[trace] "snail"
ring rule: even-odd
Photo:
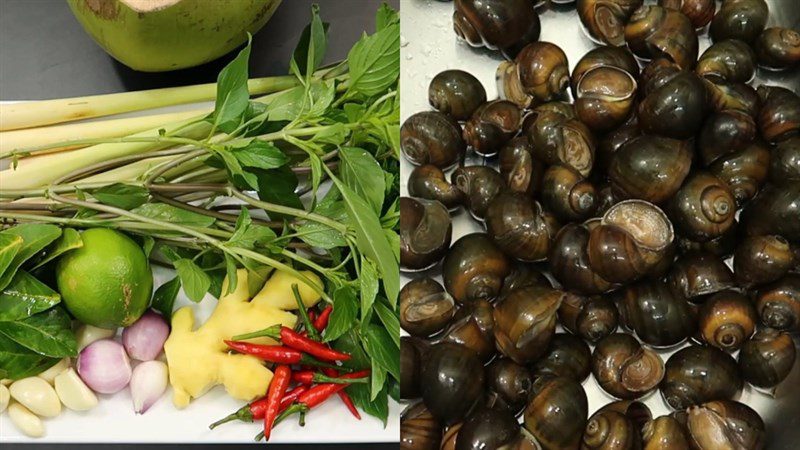
[[[706,172],[695,172],[678,191],[671,200],[668,210],[669,217],[679,233],[691,239],[698,241],[707,241],[722,235],[733,225],[736,211],[736,202],[728,186],[718,178]]]
[[[636,114],[632,114],[624,124],[602,136],[598,142],[595,166],[596,173],[606,174],[613,159],[614,154],[627,142],[637,137],[642,135]]]
[[[585,177],[591,172],[594,160],[595,142],[593,135],[586,125],[576,119],[554,111],[545,110],[539,113],[532,125],[526,132],[533,147],[534,155],[537,159],[549,165],[561,163],[574,169]]]
[[[558,312],[559,320],[566,330],[592,343],[596,343],[616,330],[618,325],[619,315],[613,301],[604,296],[584,297],[571,293],[567,293]]]
[[[791,29],[780,27],[772,27],[764,30],[755,41],[755,53],[760,64],[765,67],[773,69],[784,69],[796,66],[800,63],[800,33]]]
[[[762,235],[769,234],[780,235],[791,242],[800,243],[800,181],[787,181],[780,186],[768,185],[761,189],[754,199],[749,202],[743,210],[740,217],[747,235]]]
[[[564,222],[581,221],[590,217],[595,211],[597,207],[598,196],[594,186],[579,173],[570,167],[558,164],[549,167],[544,174],[542,185],[541,199],[544,207],[555,215],[557,219]]]
[[[642,58],[649,59],[664,53],[682,69],[691,69],[697,60],[699,44],[695,28],[687,16],[676,10],[655,5],[643,5],[636,9],[631,16],[624,29],[625,40],[632,52]]]
[[[644,95],[636,110],[641,129],[646,133],[656,134],[679,139],[687,139],[695,135],[702,125],[708,111],[707,90],[701,78],[692,72],[677,69],[673,67],[666,67],[656,72],[653,79],[644,85]],[[672,11],[676,14],[682,14]]]
[[[439,448],[439,443],[442,436],[442,431],[440,423],[430,412],[423,402],[418,402],[406,408],[402,413],[400,419],[400,448],[403,450],[435,450]]]
[[[593,40],[615,46],[621,46],[625,44],[624,27],[633,12],[642,5],[643,0],[577,0],[577,9],[580,20],[585,29]]]
[[[689,346],[678,351],[669,357],[665,365],[665,375],[660,387],[661,394],[669,407],[679,410],[713,400],[722,400],[734,398],[742,389],[743,382],[735,360],[728,354],[714,347],[706,346]]]
[[[646,422],[642,429],[643,445],[642,450],[676,450],[689,448],[689,443],[686,429],[679,421],[670,416],[661,416],[653,420]]]
[[[654,351],[641,345],[632,335],[618,333],[609,335],[598,342],[592,355],[592,372],[600,387],[606,392],[614,397],[622,399],[637,399],[657,387],[664,375],[664,363],[659,355]]]
[[[689,408],[687,412],[687,428],[692,448],[700,450],[714,450],[726,448],[737,448],[753,450],[763,450],[765,446],[765,425],[760,416],[752,408],[742,403],[726,400],[708,402],[701,405]]]
[[[527,0],[456,0],[453,18],[453,25],[457,36],[473,47],[484,47],[494,50],[500,50],[506,57],[513,58],[526,44],[538,40],[541,27],[539,17],[534,8],[533,3]]]
[[[702,250],[696,250],[683,254],[673,265],[667,277],[667,282],[673,290],[691,301],[696,302],[705,296],[731,288],[735,286],[733,274],[730,268],[724,263],[723,259],[708,251]]]
[[[502,354],[520,364],[528,363],[536,360],[545,352],[550,341],[555,332],[557,318],[556,314],[564,295],[564,292],[541,286],[529,286],[516,289],[499,299],[494,308],[495,330],[495,337],[497,348]]]
[[[750,300],[742,294],[731,290],[726,290],[713,295],[700,306],[698,314],[698,327],[704,341],[708,344],[726,351],[731,352],[738,350],[753,334],[759,318]]]
[[[502,286],[503,280],[511,271],[511,264],[509,260],[485,233],[473,233],[463,236],[454,242],[444,259],[442,267],[442,274],[445,288],[458,303],[467,303],[479,299],[491,300],[497,297]]]
[[[757,140],[745,146],[741,149],[726,154],[719,158],[708,167],[709,172],[725,183],[731,191],[739,208],[754,197],[766,179],[770,169],[771,156],[770,151],[765,144]]]
[[[773,283],[769,284],[759,289],[756,294],[755,305],[762,322],[766,326],[780,330],[792,332],[800,331],[800,274],[789,274]]]
[[[737,281],[744,287],[749,287],[774,282],[786,275],[795,265],[795,255],[790,245],[782,236],[776,235],[747,236],[739,243],[734,254],[733,266]]]
[[[459,121],[464,121],[470,118],[476,109],[486,101],[486,92],[483,86],[475,76],[462,70],[446,70],[437,74],[430,83],[428,93],[429,102],[433,108]]]
[[[697,139],[697,146],[703,163],[707,166],[727,154],[741,150],[751,143],[757,134],[757,127],[753,118],[744,112],[736,110],[726,110],[710,115],[703,124]]]
[[[574,449],[578,447],[588,415],[588,402],[586,394],[582,386],[575,380],[564,377],[554,377],[544,376],[535,381],[532,387],[532,397],[524,413],[524,426],[533,435],[543,448],[558,450]]]
[[[498,160],[499,169],[501,176],[505,182],[505,186],[509,191],[525,193],[532,195],[537,194],[541,187],[544,171],[544,164],[533,156],[533,150],[528,138],[522,135],[511,140],[500,150]]]
[[[788,333],[769,328],[762,328],[757,331],[750,340],[744,343],[738,357],[738,364],[744,380],[756,387],[764,389],[774,388],[787,377],[793,368],[796,357],[796,350],[794,342]]]
[[[717,75],[705,75],[702,79],[708,98],[709,105],[713,111],[736,110],[744,112],[752,117],[756,117],[761,107],[759,96],[755,88],[746,83],[729,81]]]
[[[400,392],[401,399],[414,399],[421,397],[420,375],[423,347],[425,344],[417,338],[406,336],[402,336],[400,350],[400,369],[401,373]]]
[[[590,266],[587,246],[589,239],[589,229],[586,225],[572,224],[566,224],[558,233],[553,241],[548,259],[549,268],[554,278],[568,290],[579,293],[588,294],[597,294],[610,290],[614,285],[600,277]]]
[[[626,70],[611,66],[600,66],[586,71],[579,80],[575,88],[575,107],[578,118],[592,130],[598,132],[608,131],[622,125],[633,111],[637,88],[637,83],[634,77]]]
[[[431,164],[445,170],[453,165],[465,155],[466,145],[461,135],[461,126],[451,118],[438,112],[427,111],[414,114],[407,119],[403,124],[400,131],[400,143],[401,149],[407,160],[415,165]]]
[[[527,108],[533,105],[554,100],[561,96],[569,83],[569,69],[566,55],[560,47],[552,43],[540,41],[528,44],[522,49],[513,61],[505,61],[500,64],[496,72],[496,79],[501,98],[510,100],[523,108]]]
[[[769,142],[775,143],[800,133],[800,97],[789,89],[773,86],[763,85],[758,87],[757,92],[761,100],[762,106],[757,118],[757,122],[763,138]]]
[[[502,191],[504,186],[503,180],[500,174],[494,169],[488,166],[463,166],[457,168],[451,175],[451,182],[457,189],[461,191],[464,204],[472,215],[479,220],[484,220],[488,209],[496,195]]]
[[[401,197],[400,202],[400,262],[403,269],[410,272],[425,270],[431,267],[443,258],[451,242],[452,226],[448,210],[438,201],[427,200],[409,197]]]
[[[464,305],[460,308],[444,333],[440,341],[459,344],[473,351],[482,362],[488,361],[495,352],[493,307],[487,300],[479,299]]]
[[[524,261],[538,261],[546,258],[556,231],[555,227],[551,220],[547,217],[539,204],[522,193],[505,192],[500,194],[493,200],[486,213],[486,224],[487,232],[500,249],[509,256]]]
[[[691,145],[687,142],[659,136],[645,135],[631,138],[613,154],[608,171],[608,175],[614,191],[624,198],[637,198],[658,204],[666,201],[676,193],[687,176],[691,168],[693,154]]]
[[[570,79],[570,83],[573,94],[575,97],[578,83],[586,72],[599,67],[611,67],[623,70],[636,79],[639,74],[639,67],[634,57],[627,48],[608,45],[604,45],[595,48],[584,54],[582,58],[578,61],[574,68]]]
[[[590,417],[583,434],[581,450],[638,450],[642,448],[642,430],[644,426],[652,417],[650,410],[645,404],[637,401],[615,401],[601,408]]]
[[[446,180],[444,172],[439,168],[430,164],[416,166],[411,172],[408,179],[408,191],[411,196],[425,199],[438,201],[450,211],[455,210],[464,203],[464,193]]]
[[[415,279],[406,284],[401,290],[399,296],[399,316],[401,328],[413,336],[428,337],[441,331],[451,320],[455,314],[455,304],[453,299],[435,279],[426,277]]]
[[[581,339],[573,334],[558,333],[553,336],[545,353],[534,363],[532,370],[535,378],[550,376],[564,377],[572,379],[580,383],[584,381],[591,373],[591,351],[588,345]]]
[[[781,184],[793,182],[800,182],[800,135],[790,137],[778,143],[771,153],[769,171],[770,181],[777,184]]]
[[[498,358],[493,361],[486,368],[487,398],[487,405],[495,409],[508,411],[516,416],[522,413],[529,400],[533,381],[533,377],[529,369],[506,358]]]
[[[520,128],[522,120],[521,111],[518,106],[508,100],[494,100],[479,106],[464,126],[463,137],[467,144],[479,155],[486,157],[494,156],[507,143],[516,135]]]
[[[479,408],[468,416],[464,421],[455,440],[455,450],[492,449],[506,448],[512,444],[518,439],[520,432],[520,427],[513,415],[506,411],[488,408]]]
[[[739,222],[735,221],[733,225],[719,237],[703,242],[695,241],[683,236],[677,235],[677,246],[681,254],[686,254],[697,251],[701,251],[708,252],[719,257],[726,257],[732,255],[738,242],[740,234]]]
[[[756,57],[751,47],[746,43],[737,39],[729,39],[716,42],[709,47],[700,57],[694,70],[700,76],[713,75],[718,76],[730,82],[746,83],[752,79],[755,73],[756,65]]]
[[[711,22],[709,33],[714,42],[730,39],[739,39],[751,45],[764,29],[768,19],[769,11],[767,4],[764,0],[725,0]]]
[[[662,348],[671,347],[683,342],[694,333],[696,326],[686,299],[671,289],[668,284],[659,280],[642,280],[620,290],[615,297],[617,307],[619,311],[621,322],[634,332],[644,342],[652,346]]]
[[[716,5],[714,0],[658,0],[658,5],[676,10],[682,12],[691,22],[695,29],[701,29],[710,23],[714,15]]]
[[[515,289],[523,287],[534,286],[552,287],[551,283],[541,270],[531,265],[523,264],[516,264],[510,273],[504,278],[501,291],[501,295],[505,295]]]
[[[424,403],[433,415],[443,423],[452,425],[466,417],[480,399],[483,394],[484,375],[482,363],[473,352],[465,347],[451,343],[440,343],[432,346],[428,350],[422,367],[421,380],[422,396]]]

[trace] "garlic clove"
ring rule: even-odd
[[[54,381],[55,385],[55,390],[62,403],[68,408],[75,411],[85,411],[94,408],[98,403],[98,399],[94,393],[80,378],[77,373],[73,368],[69,368],[57,376]]]
[[[168,383],[168,368],[166,364],[157,360],[143,362],[135,367],[130,382],[130,386],[134,409],[137,414],[143,414],[163,395],[166,390]]]
[[[46,381],[37,377],[29,377],[15,381],[9,388],[9,392],[11,397],[33,413],[43,417],[54,417],[60,414],[61,410],[61,403],[53,387]]]
[[[84,324],[79,327],[76,332],[76,338],[79,352],[88,345],[96,341],[103,339],[108,339],[114,337],[116,334],[117,329],[106,329]]]
[[[43,422],[38,416],[34,414],[18,402],[12,402],[8,408],[8,414],[11,421],[19,431],[28,436],[34,438],[43,436],[45,431]]]
[[[7,409],[10,399],[10,394],[7,387],[4,385],[0,384],[0,414]]]
[[[64,358],[50,368],[41,373],[36,376],[43,379],[52,385],[54,381],[55,377],[70,367],[70,358]]]

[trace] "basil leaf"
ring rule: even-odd
[[[389,372],[395,379],[400,380],[399,349],[393,342],[386,329],[376,324],[371,324],[366,327],[364,338],[364,343],[367,354],[381,366]]]
[[[357,194],[369,202],[376,214],[380,214],[383,206],[386,184],[386,179],[383,170],[373,156],[365,150],[358,148],[344,147],[339,150],[340,161],[340,176],[343,182]]]
[[[242,119],[248,108],[249,98],[248,83],[248,64],[251,48],[252,38],[248,33],[248,43],[230,63],[220,71],[217,80],[217,90],[214,115],[215,128],[219,129],[227,133],[234,131]]]
[[[201,214],[186,210],[170,205],[162,203],[147,203],[134,209],[132,212],[150,218],[175,224],[199,227],[209,227],[215,222],[215,218]]]
[[[14,236],[21,237],[23,241],[9,265],[8,263],[6,269],[0,277],[0,290],[4,289],[10,282],[19,267],[29,259],[40,252],[61,235],[62,231],[58,226],[47,224],[22,224],[5,230],[0,233],[13,238]]]
[[[397,315],[385,305],[382,298],[382,300],[375,303],[374,309],[381,322],[385,326],[386,330],[398,348],[400,347],[400,328],[399,319]]]
[[[349,286],[343,286],[336,289],[333,294],[333,310],[329,319],[329,323],[324,332],[324,341],[329,342],[338,339],[352,329],[357,317],[358,303],[355,290]]]
[[[245,171],[237,158],[230,150],[224,149],[215,153],[222,161],[229,175],[229,179],[234,183],[234,185],[242,189],[255,189],[258,187],[257,182],[257,177],[253,174]]]
[[[159,312],[169,321],[173,312],[174,307],[174,303],[180,290],[181,284],[179,277],[176,277],[161,285],[154,293],[151,305],[153,309]]]
[[[337,146],[343,143],[346,139],[350,132],[343,123],[336,123],[324,128],[314,136],[314,141],[320,143],[333,145]]]
[[[194,302],[198,302],[202,300],[211,287],[211,280],[210,276],[194,263],[191,259],[184,258],[173,262],[173,264],[180,278],[183,289],[189,299]]]
[[[129,210],[137,207],[147,202],[149,195],[148,190],[142,187],[120,183],[116,183],[98,189],[92,192],[92,196],[102,203],[122,209]]]
[[[299,78],[309,77],[322,63],[326,51],[327,43],[327,39],[326,34],[329,27],[329,23],[323,23],[320,18],[319,13],[319,6],[315,4],[312,7],[312,18],[310,23],[304,29],[293,54],[290,64],[290,69]]]
[[[268,117],[270,121],[289,121],[297,119],[298,116],[305,104],[306,91],[304,86],[297,86],[297,87],[278,93],[269,101]]]
[[[277,238],[276,233],[271,229],[265,226],[257,224],[253,225],[248,210],[243,207],[240,215],[237,219],[236,227],[234,233],[228,241],[229,245],[250,249],[260,246],[269,247]],[[275,249],[279,252],[279,248]]]
[[[141,237],[142,241],[141,246],[146,257],[149,258],[155,245],[155,241],[153,237],[148,235],[146,235]]]
[[[60,295],[31,275],[24,271],[20,270],[5,289],[0,294],[0,321],[13,321],[20,320],[49,309],[60,302]]]
[[[364,384],[351,384],[346,390],[351,397],[356,406],[368,414],[380,419],[385,427],[387,423],[389,410],[388,405],[388,397],[385,386],[377,395],[374,400],[370,400],[370,390],[368,386]]]
[[[395,83],[399,75],[400,57],[400,41],[399,24],[391,24],[371,35],[365,35],[352,47],[347,58],[350,71],[350,75],[348,91],[356,92],[368,96],[380,94]]]
[[[272,143],[255,139],[244,147],[232,149],[232,153],[242,166],[259,168],[264,169],[272,169],[280,167],[289,162],[289,158],[279,149]]]
[[[23,238],[20,236],[0,233],[0,278],[4,274],[6,270],[11,264],[14,258],[22,246],[23,242]]]
[[[364,350],[361,344],[358,336],[355,330],[351,328],[333,343],[333,347],[337,350],[351,355],[351,359],[342,363],[346,367],[356,370],[360,370],[370,368],[371,364],[370,358]]]
[[[71,328],[71,320],[65,311],[59,307],[55,307],[48,310],[14,322],[0,322],[0,333],[21,345],[41,355],[58,358],[77,356],[77,343]]]
[[[361,289],[361,307],[362,321],[365,317],[365,314],[371,310],[377,294],[379,286],[378,273],[373,263],[368,259],[362,255],[361,262],[361,271],[359,275],[359,280]]]
[[[63,234],[45,250],[45,256],[36,265],[32,267],[32,270],[39,268],[52,261],[67,252],[75,249],[83,247],[83,242],[80,234],[77,230],[70,228],[65,228],[62,233]]]
[[[260,199],[266,202],[273,203],[294,208],[303,209],[303,205],[299,197],[295,192],[298,184],[297,176],[287,167],[285,166],[277,169],[261,170],[255,169],[258,176],[258,195]],[[275,220],[280,220],[285,218],[283,215],[275,213],[269,213],[270,217]]]
[[[393,249],[396,260],[399,261],[400,257],[400,239],[399,234],[395,231],[391,229],[384,229],[384,234],[389,242],[392,249]]]
[[[376,16],[376,31],[379,31],[391,25],[398,24],[399,22],[399,16],[397,12],[387,4],[383,3],[378,10]]]
[[[224,293],[225,295],[233,293],[235,291],[238,284],[238,278],[236,262],[232,256],[225,252],[226,275],[228,280],[228,287],[227,292]]]
[[[54,358],[48,357],[35,353],[12,340],[0,333],[0,365],[5,373],[3,377],[15,380],[37,375],[56,364],[62,358]]]
[[[372,361],[370,379],[370,401],[374,401],[377,396],[382,389],[386,381],[386,377],[387,373],[385,369],[373,359]]]
[[[344,236],[340,232],[320,223],[308,220],[294,224],[294,228],[300,236],[298,237],[311,246],[320,248],[329,249],[346,246],[347,242]],[[314,211],[316,213],[340,222],[345,222],[347,219],[346,207],[342,201],[338,201],[333,203],[324,203],[324,200],[317,205]]]
[[[213,296],[218,299],[222,296],[222,285],[224,281],[226,274],[225,268],[220,270],[212,270],[207,272],[210,280],[210,286],[208,292]]]

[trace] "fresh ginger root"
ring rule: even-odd
[[[298,306],[292,290],[292,284],[297,284],[300,295],[306,308],[312,307],[321,299],[312,287],[296,278],[287,272],[277,271],[265,284],[261,290],[252,300],[253,303],[268,305],[284,310],[297,310]],[[300,272],[316,283],[319,287],[323,287],[322,281],[313,273],[308,271]]]
[[[191,307],[184,307],[175,312],[172,319],[172,330],[164,346],[165,354],[168,362],[170,383],[173,388],[173,402],[177,408],[187,407],[192,398],[198,398],[216,385],[222,384],[230,396],[240,400],[249,401],[265,394],[272,377],[272,372],[264,366],[264,362],[252,356],[229,353],[224,341],[235,335],[257,331],[278,324],[293,328],[296,321],[296,315],[273,306],[269,300],[248,301],[248,274],[246,270],[237,270],[237,286],[234,292],[222,296],[210,318],[196,330],[194,312]],[[297,278],[278,271],[266,283],[259,296],[266,290],[269,295],[282,296],[280,285],[289,290],[288,295],[294,299],[290,284],[298,284],[303,303],[312,305],[319,301],[319,295]],[[276,343],[267,338],[249,340],[256,343],[271,344]],[[317,276],[310,272],[302,272],[306,276],[322,285]],[[222,293],[227,292],[227,278],[222,285]]]

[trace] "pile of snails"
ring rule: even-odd
[[[555,43],[539,41],[540,21],[532,0],[454,0],[453,26],[458,37],[470,45],[499,51],[505,59],[495,72],[500,99],[489,99],[479,79],[461,70],[442,71],[431,80],[428,94],[432,110],[412,114],[401,126],[401,151],[414,167],[407,179],[408,197],[401,198],[401,270],[414,277],[400,292],[402,398],[410,404],[401,416],[401,449],[763,449],[767,441],[764,422],[754,410],[737,400],[745,386],[772,393],[794,368],[796,348],[791,335],[800,332],[800,98],[796,91],[771,85],[751,86],[757,68],[796,70],[800,64],[800,33],[785,28],[765,28],[769,11],[765,0],[724,0],[718,10],[715,0],[659,0],[656,5],[637,0],[577,0],[575,7],[585,32],[599,45],[584,55],[570,72],[566,53]],[[590,375],[613,401],[590,416],[583,383]],[[452,216],[467,213],[486,230],[453,239]],[[654,418],[641,399],[657,391],[672,414]],[[714,44],[698,56],[698,34],[707,30]],[[484,164],[466,164],[467,153],[477,154]],[[681,348],[666,359],[663,351]]]

